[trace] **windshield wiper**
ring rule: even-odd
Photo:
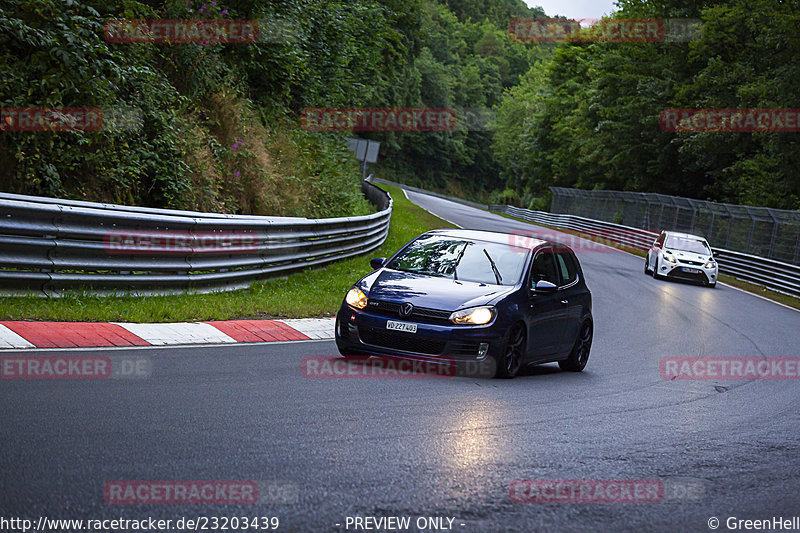
[[[486,249],[484,247],[483,251],[490,263],[498,284],[498,285],[502,285],[502,278],[498,269],[495,263],[491,257]]]
[[[457,273],[457,267],[460,262],[462,259],[467,247],[470,243],[465,243],[464,247],[463,247],[459,253],[459,254],[455,260],[453,268],[453,279],[457,281],[458,280]]]

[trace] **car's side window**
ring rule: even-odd
[[[659,237],[656,242],[659,247],[663,247],[666,235],[665,233],[661,233]]]
[[[562,285],[568,285],[577,280],[577,269],[575,265],[575,258],[570,252],[560,252],[556,254],[558,266],[561,274]]]
[[[555,285],[559,285],[559,281],[555,256],[552,249],[546,249],[538,252],[534,258],[531,270],[531,276],[530,281],[532,287],[539,281],[547,281]]]

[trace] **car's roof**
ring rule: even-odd
[[[548,241],[523,235],[477,230],[449,229],[442,229],[428,232],[428,233],[462,239],[472,239],[495,243],[512,245],[519,247],[532,249],[545,243]]]
[[[665,231],[666,234],[672,236],[688,238],[700,240],[707,240],[703,237],[698,235],[691,234],[672,231]]]

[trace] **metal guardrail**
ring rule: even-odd
[[[7,295],[39,294],[53,296],[72,290],[102,295],[111,294],[149,295],[232,290],[248,287],[253,281],[271,275],[322,264],[364,253],[379,247],[387,237],[392,209],[391,196],[365,180],[361,190],[379,212],[364,216],[318,219],[229,215],[124,206],[0,193],[0,293]]]
[[[642,228],[654,228],[703,235],[709,240],[727,249],[784,262],[800,265],[800,211],[712,202],[653,193],[625,191],[589,190],[550,187],[553,196],[550,212],[569,214]]]
[[[648,250],[659,234],[638,228],[571,215],[533,211],[505,205],[490,205],[489,210],[506,214],[536,224],[541,224],[564,229],[568,229],[595,236],[616,244],[620,244],[644,251]],[[711,248],[716,253],[721,273],[730,275],[742,280],[761,285],[776,291],[795,296],[800,298],[800,266],[730,250]]]

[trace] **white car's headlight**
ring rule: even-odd
[[[353,286],[348,292],[345,299],[348,305],[357,309],[364,309],[367,305],[367,296],[359,289]]]
[[[664,254],[664,257],[668,262],[673,263],[677,263],[676,259],[673,256]]]
[[[715,268],[716,267],[716,263],[712,262],[708,262],[705,266],[706,270],[707,269]]]
[[[480,307],[470,308],[454,312],[450,316],[450,320],[456,324],[462,324],[483,325],[491,322],[494,318],[497,310],[491,306],[482,306]]]

